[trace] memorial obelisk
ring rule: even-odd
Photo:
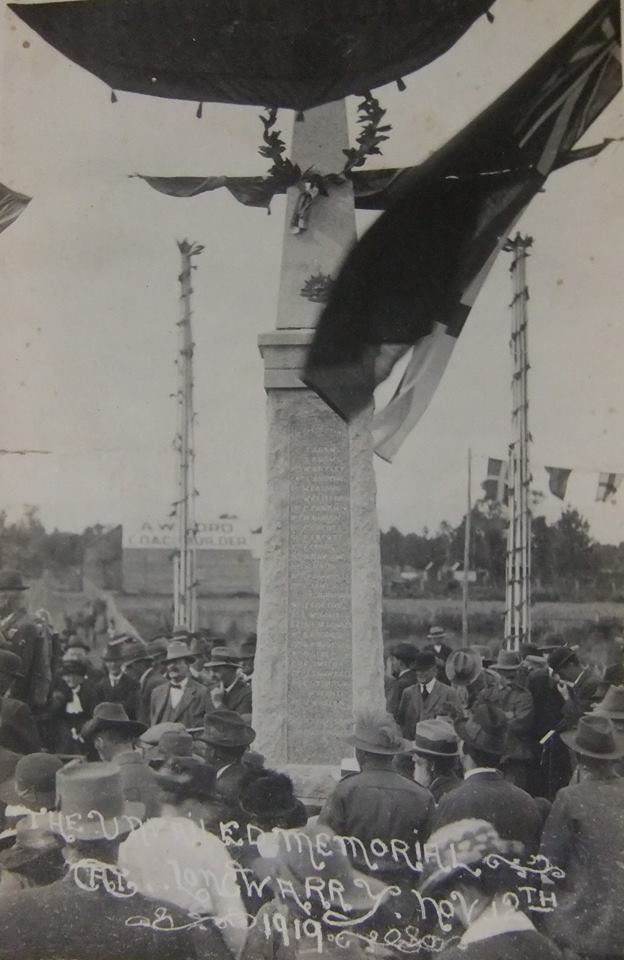
[[[301,796],[322,798],[342,757],[352,752],[343,740],[351,730],[354,710],[383,704],[383,665],[381,619],[381,578],[370,409],[348,425],[299,379],[321,306],[301,293],[309,280],[335,276],[342,257],[355,238],[355,214],[351,182],[328,186],[328,196],[315,199],[306,231],[296,235],[291,232],[292,217],[301,193],[295,186],[288,193],[276,330],[258,337],[264,363],[267,400],[267,482],[257,656],[254,674],[254,725],[257,731],[256,747],[272,766],[288,769]],[[341,171],[348,140],[345,102],[339,101],[306,112],[304,121],[295,122],[291,159],[304,171],[312,168],[321,175]]]

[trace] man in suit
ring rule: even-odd
[[[441,683],[437,678],[437,667],[436,656],[432,650],[424,650],[418,652],[413,663],[413,667],[417,682],[403,691],[398,709],[397,718],[404,737],[409,740],[414,739],[417,724],[423,720],[442,716],[456,719],[461,711],[460,703],[457,693],[451,686]]]
[[[572,729],[583,715],[591,709],[593,703],[598,699],[599,679],[590,667],[585,667],[581,664],[575,651],[570,648],[563,647],[552,651],[548,657],[548,664],[557,682],[557,687],[564,701],[562,709],[562,720],[557,729]]]
[[[212,707],[208,690],[191,676],[190,669],[193,658],[189,648],[186,643],[180,640],[173,640],[168,645],[167,654],[164,662],[167,682],[154,688],[152,692],[150,706],[150,726],[164,722],[180,722],[188,729],[202,727],[205,715]]]
[[[0,630],[4,648],[19,656],[22,663],[21,675],[14,687],[14,697],[24,701],[35,712],[41,711],[45,708],[50,690],[52,677],[51,666],[51,646],[46,635],[38,630],[34,622],[29,616],[23,603],[24,592],[29,588],[24,584],[21,573],[4,569],[0,574]]]
[[[394,662],[394,676],[387,678],[386,691],[386,706],[389,713],[397,720],[401,698],[404,691],[418,681],[415,668],[415,662],[418,658],[419,650],[415,643],[407,641],[402,641],[393,645],[390,654]]]
[[[45,815],[45,825],[63,838],[64,855],[69,867],[65,877],[46,886],[20,891],[0,900],[0,926],[2,930],[2,955],[17,960],[108,960],[170,960],[173,956],[191,960],[208,956],[215,960],[232,960],[220,934],[208,916],[200,929],[189,923],[188,913],[166,902],[150,899],[138,892],[117,865],[119,844],[143,815],[141,805],[124,802],[119,769],[110,763],[80,764],[56,775],[61,815]],[[101,810],[99,817],[93,817],[93,810]],[[72,814],[72,826],[65,828]]]
[[[481,655],[475,647],[459,648],[451,653],[446,663],[446,671],[447,677],[453,687],[457,691],[462,709],[469,714],[484,695],[489,699],[493,693],[492,688],[498,688],[502,686],[501,678],[493,671],[484,667],[484,663]]]
[[[151,695],[154,689],[167,682],[161,672],[153,665],[153,658],[145,645],[139,641],[132,640],[122,648],[123,672],[138,684],[138,690],[136,698],[136,720],[148,727],[150,724]]]
[[[250,767],[242,761],[256,735],[255,731],[243,717],[234,711],[220,709],[210,712],[206,715],[203,732],[197,737],[205,746],[205,761],[216,769],[216,782],[218,794],[229,807],[230,815],[236,817],[243,813],[239,807],[239,798],[241,786],[250,777]]]
[[[464,783],[441,798],[434,821],[434,830],[461,819],[478,818],[491,823],[502,839],[521,842],[528,854],[535,853],[539,845],[542,822],[542,817],[537,804],[529,794],[505,780],[499,768],[501,761],[507,750],[508,721],[503,712],[491,703],[477,704],[470,719],[457,725],[457,730],[463,742]]]
[[[249,721],[251,720],[252,706],[252,691],[251,684],[240,675],[240,660],[224,646],[215,646],[211,652],[210,659],[205,662],[204,669],[208,680],[211,684],[210,697],[213,709],[224,709],[236,712]]]
[[[621,862],[624,845],[624,781],[617,774],[615,767],[624,755],[624,737],[615,730],[610,719],[599,714],[581,717],[576,730],[562,732],[562,739],[576,755],[580,782],[561,789],[555,799],[544,828],[540,852],[565,872],[565,878],[556,882],[557,909],[544,917],[546,931],[562,948],[589,960],[621,957],[624,940],[624,873]]]
[[[427,634],[427,644],[425,649],[433,650],[436,658],[437,672],[437,676],[441,683],[447,684],[448,680],[445,669],[446,662],[453,649],[444,642],[445,632],[443,628],[438,626],[431,626]]]
[[[23,666],[19,656],[7,649],[0,649],[0,747],[18,754],[26,754],[38,751],[41,745],[38,730],[29,706],[11,695],[15,684],[24,679]]]
[[[139,688],[137,681],[123,671],[124,662],[123,650],[133,639],[127,635],[120,635],[109,642],[105,653],[102,659],[107,673],[106,677],[95,685],[99,702],[121,703],[131,719],[135,719],[137,707]]]

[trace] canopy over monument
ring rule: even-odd
[[[304,110],[392,82],[426,65],[449,49],[480,15],[487,14],[493,0],[320,0],[312,4],[300,0],[181,0],[67,0],[58,3],[8,4],[13,12],[61,53],[105,82],[113,89],[175,99],[280,107]]]

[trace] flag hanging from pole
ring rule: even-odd
[[[496,501],[503,504],[507,504],[509,497],[508,479],[509,473],[509,466],[508,461],[503,461],[498,459],[490,458],[488,460],[486,480],[482,483],[485,500]]]
[[[567,484],[571,473],[571,469],[552,467],[547,466],[546,469],[548,476],[549,489],[552,494],[562,500],[565,499]]]
[[[388,407],[376,417],[375,432],[378,455],[390,460],[422,414],[434,392],[475,299],[511,229],[550,174],[621,88],[621,66],[619,62],[619,0],[599,0],[587,14],[507,91],[440,150],[399,183],[393,203],[362,237],[346,258],[321,317],[308,356],[305,379],[343,418],[351,419],[370,402],[375,387],[386,378],[397,360],[416,345],[402,380]]]
[[[30,202],[31,198],[22,194],[13,191],[0,183],[0,232],[3,231],[15,221]]]
[[[610,501],[615,503],[615,497],[624,475],[620,473],[600,473],[596,495],[596,501],[605,502]]]

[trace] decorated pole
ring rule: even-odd
[[[510,508],[506,568],[505,645],[509,650],[519,650],[520,644],[530,642],[531,516],[529,499],[531,478],[529,450],[530,434],[528,426],[528,362],[527,331],[528,317],[527,304],[529,298],[526,275],[526,262],[533,238],[517,234],[504,248],[514,255],[510,271],[513,281],[511,348],[513,366],[512,385],[512,439],[509,451],[509,486]]]
[[[472,497],[471,486],[471,451],[470,448],[468,452],[467,473],[467,508],[465,524],[464,557],[462,592],[462,640],[464,648],[468,643],[468,616],[469,584],[468,577],[470,565],[470,548],[471,526]]]
[[[174,556],[174,623],[191,631],[196,627],[196,586],[194,564],[195,511],[194,450],[193,360],[194,346],[192,334],[191,287],[192,258],[203,251],[203,246],[186,241],[178,242],[181,257],[180,288],[180,319],[178,323],[178,357],[176,361],[178,372],[178,427],[175,444],[178,455],[178,472],[177,499],[174,506],[174,511],[177,518],[177,546]]]

